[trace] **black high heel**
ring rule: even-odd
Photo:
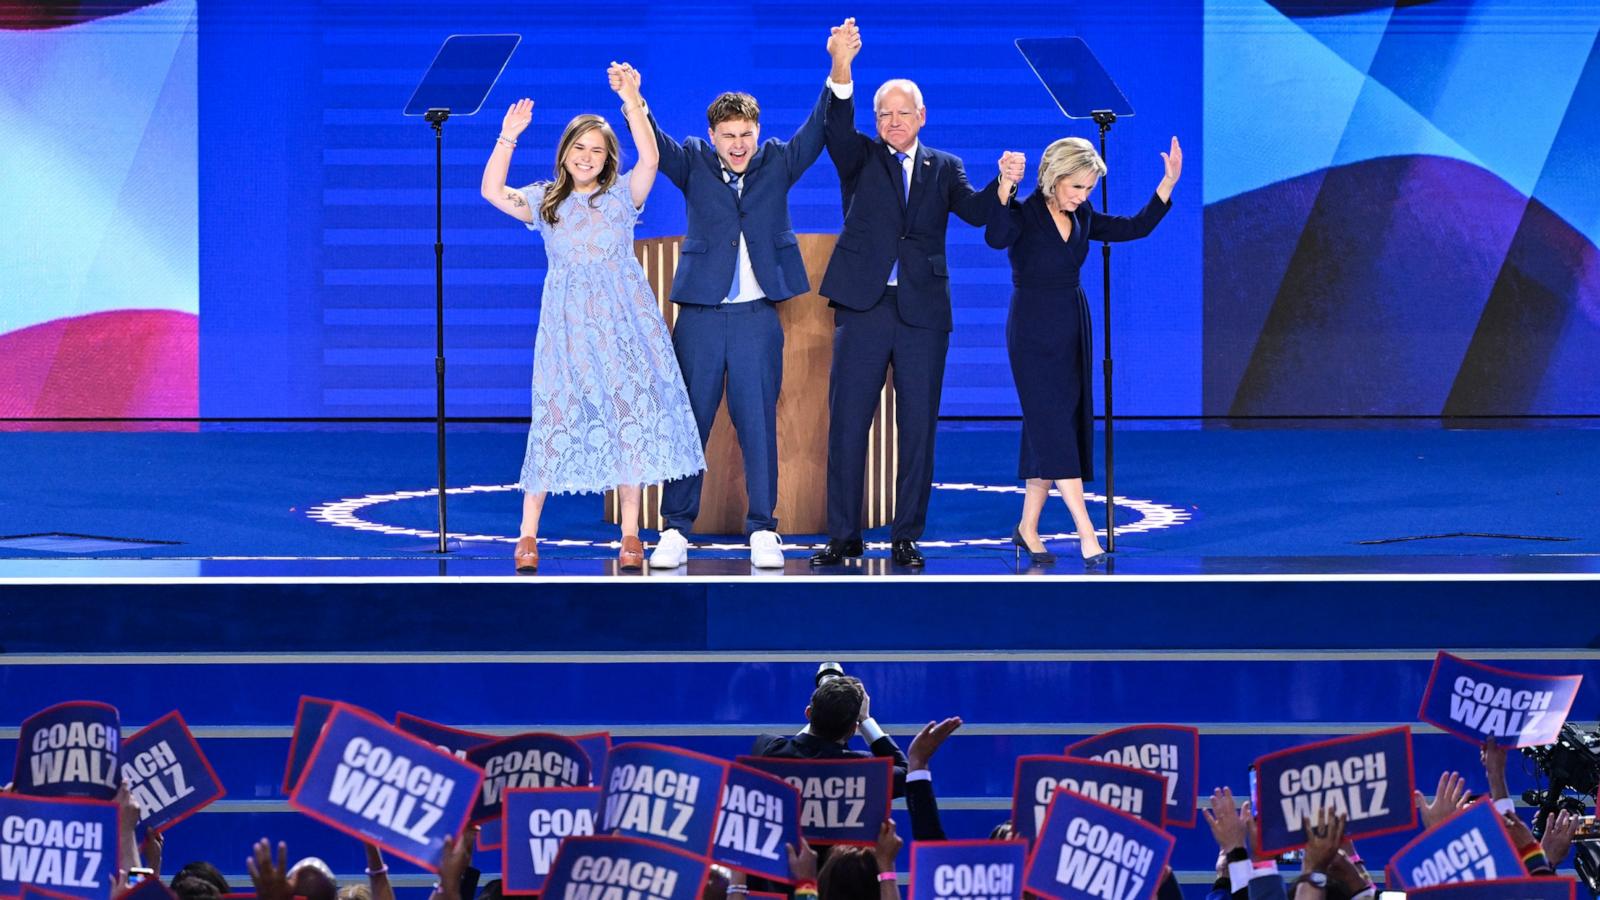
[[[1016,547],[1016,560],[1019,567],[1022,553],[1026,551],[1030,558],[1031,563],[1035,565],[1048,565],[1056,562],[1055,554],[1047,550],[1038,552],[1032,551],[1020,533],[1020,526],[1016,526],[1011,540]]]

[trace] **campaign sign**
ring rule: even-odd
[[[118,711],[108,704],[90,701],[72,701],[51,706],[27,718],[20,726],[12,787],[17,793],[45,797],[83,797],[108,800],[116,795],[120,777],[118,770],[120,731]]]
[[[724,761],[690,751],[647,743],[624,743],[611,749],[600,786],[601,794],[598,810],[597,833],[616,834],[657,841],[698,855],[710,856],[729,765]]]
[[[397,729],[367,711],[336,703],[289,802],[294,808],[348,834],[377,845],[428,870],[436,871],[445,840],[463,830],[483,776],[482,770]]]
[[[284,778],[283,789],[285,794],[292,794],[315,744],[333,709],[334,701],[308,696],[300,696]]]
[[[1512,877],[1497,880],[1450,883],[1407,891],[1408,900],[1413,896],[1421,900],[1576,900],[1576,881],[1571,878],[1541,877]]]
[[[540,894],[564,838],[595,835],[596,808],[600,792],[599,788],[581,787],[577,788],[513,788],[506,791],[503,802],[502,832],[507,837],[502,848],[502,892],[508,895]]]
[[[1528,874],[1520,856],[1491,799],[1484,798],[1419,835],[1399,850],[1391,860],[1389,868],[1398,880],[1398,888],[1406,891],[1456,882],[1487,881],[1511,877],[1524,877]]]
[[[395,724],[400,730],[426,740],[442,750],[453,754],[459,759],[466,760],[468,751],[478,746],[498,740],[495,735],[475,732],[441,724],[404,712],[398,712],[395,718]],[[480,831],[475,845],[476,849],[485,851],[496,850],[502,848],[502,833],[500,819],[495,819],[481,823]]]
[[[800,795],[797,788],[780,778],[746,766],[732,764],[722,793],[721,808],[713,851],[714,860],[735,869],[779,882],[792,882],[785,845],[799,846]]]
[[[698,900],[709,866],[705,859],[680,850],[636,838],[609,835],[569,838],[565,840],[547,878],[543,895],[548,900]]]
[[[1070,790],[1142,819],[1158,827],[1162,826],[1166,805],[1167,789],[1164,777],[1141,769],[1065,756],[1025,755],[1017,759],[1012,812],[1013,828],[1018,836],[1032,841],[1041,827],[1057,787]]]
[[[1199,729],[1188,726],[1153,724],[1119,728],[1069,745],[1064,751],[1066,755],[1141,769],[1164,777],[1166,781],[1166,801],[1165,824],[1191,827],[1196,824],[1197,811],[1199,747]]]
[[[226,790],[178,711],[173,711],[130,737],[123,743],[121,772],[141,810],[141,827],[161,832],[224,796]]]
[[[591,783],[595,783],[605,770],[607,758],[611,747],[611,736],[609,732],[596,732],[588,734],[573,736],[573,740],[578,743],[589,757],[592,776]]]
[[[584,787],[590,784],[589,758],[580,745],[567,736],[545,733],[526,733],[480,745],[468,751],[467,760],[483,769],[485,776],[476,798],[471,817],[473,824],[500,819],[503,794],[510,788]]]
[[[1346,836],[1353,839],[1411,829],[1416,826],[1416,811],[1411,799],[1414,785],[1410,728],[1400,727],[1358,735],[1322,741],[1268,754],[1257,759],[1257,801],[1256,810],[1257,846],[1261,854],[1277,854],[1303,847],[1308,841],[1307,831],[1325,807],[1347,816]]]
[[[1026,841],[959,840],[955,841],[917,841],[911,846],[911,881],[910,900],[1021,900],[1027,850]]]
[[[112,894],[118,865],[119,811],[115,802],[78,798],[40,798],[0,792],[0,896],[18,897],[25,884],[73,897],[106,899]]]
[[[1440,651],[1437,655],[1419,713],[1419,718],[1478,746],[1491,736],[1503,747],[1518,748],[1556,743],[1582,680],[1582,675],[1562,676],[1524,674],[1471,661]]]
[[[1174,837],[1147,821],[1068,790],[1057,789],[1027,865],[1024,888],[1051,900],[1148,900],[1155,895],[1175,842]]]
[[[893,762],[890,757],[862,757],[843,759],[800,759],[742,756],[736,762],[777,776],[797,788],[800,794],[800,830],[806,841],[815,844],[833,844],[874,845],[882,822],[889,818],[892,806]]]

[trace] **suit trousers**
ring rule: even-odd
[[[728,406],[743,458],[748,505],[744,533],[778,529],[773,513],[777,500],[778,457],[775,413],[781,387],[784,337],[775,303],[764,298],[748,302],[711,305],[679,304],[673,334],[675,353],[685,382],[702,447],[706,446],[725,388]],[[666,527],[689,533],[699,512],[703,472],[669,482],[664,486],[661,510]]]
[[[829,538],[841,540],[861,539],[868,437],[888,368],[893,365],[897,434],[896,508],[891,533],[891,540],[918,540],[923,534],[932,481],[935,434],[950,333],[906,324],[899,315],[896,288],[888,287],[879,302],[864,312],[835,306],[835,327],[829,402],[830,407],[827,512]]]

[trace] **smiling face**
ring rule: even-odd
[[[599,128],[590,128],[574,138],[562,161],[563,168],[573,180],[575,189],[580,192],[592,191],[601,175],[607,160],[607,152],[605,136]]]
[[[885,91],[879,99],[875,112],[878,132],[881,138],[897,151],[909,152],[921,128],[926,123],[926,110],[918,108],[914,97],[909,91],[896,87]]]
[[[743,174],[759,144],[759,123],[744,119],[730,119],[719,123],[709,129],[710,137],[716,152],[723,165],[734,172]]]
[[[1097,185],[1098,177],[1092,169],[1083,168],[1067,174],[1056,182],[1051,195],[1054,207],[1068,214],[1087,201]]]

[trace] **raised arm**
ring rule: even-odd
[[[1170,153],[1161,153],[1165,168],[1165,173],[1156,190],[1153,198],[1140,212],[1131,217],[1106,215],[1094,213],[1091,219],[1088,237],[1092,240],[1113,242],[1134,240],[1147,236],[1156,226],[1170,208],[1170,202],[1173,189],[1181,174],[1182,164],[1182,152],[1177,137],[1171,139]]]
[[[1004,249],[1015,243],[1022,233],[1022,209],[1014,200],[1014,195],[1025,170],[1025,156],[1020,152],[1005,151],[999,159],[1000,176],[996,192],[986,204],[988,218],[985,224],[985,241],[991,248]]]
[[[628,64],[613,62],[608,70],[610,85],[623,101],[622,109],[638,154],[638,160],[631,172],[629,187],[632,202],[636,208],[642,208],[653,186],[660,165],[660,154],[654,129],[648,116],[646,104],[641,93],[642,75]]]
[[[859,34],[852,19],[846,19],[842,25],[832,28],[826,46],[832,62],[829,79],[832,86],[824,89],[811,113],[784,148],[784,153],[790,184],[797,182],[820,155],[826,143],[828,122],[832,112],[831,107],[839,102],[837,95],[839,86],[850,85],[850,62],[860,48]]]
[[[531,123],[532,99],[523,98],[510,106],[503,120],[501,131],[483,173],[480,190],[482,196],[498,209],[525,223],[532,223],[534,213],[522,191],[506,187],[506,180],[513,151],[517,144],[517,138]]]
[[[829,154],[841,178],[846,179],[855,175],[865,163],[867,147],[871,141],[856,131],[854,123],[854,88],[851,68],[853,60],[861,46],[859,31],[852,17],[831,30],[828,48],[832,62],[829,80],[833,95],[825,113],[825,143]]]

